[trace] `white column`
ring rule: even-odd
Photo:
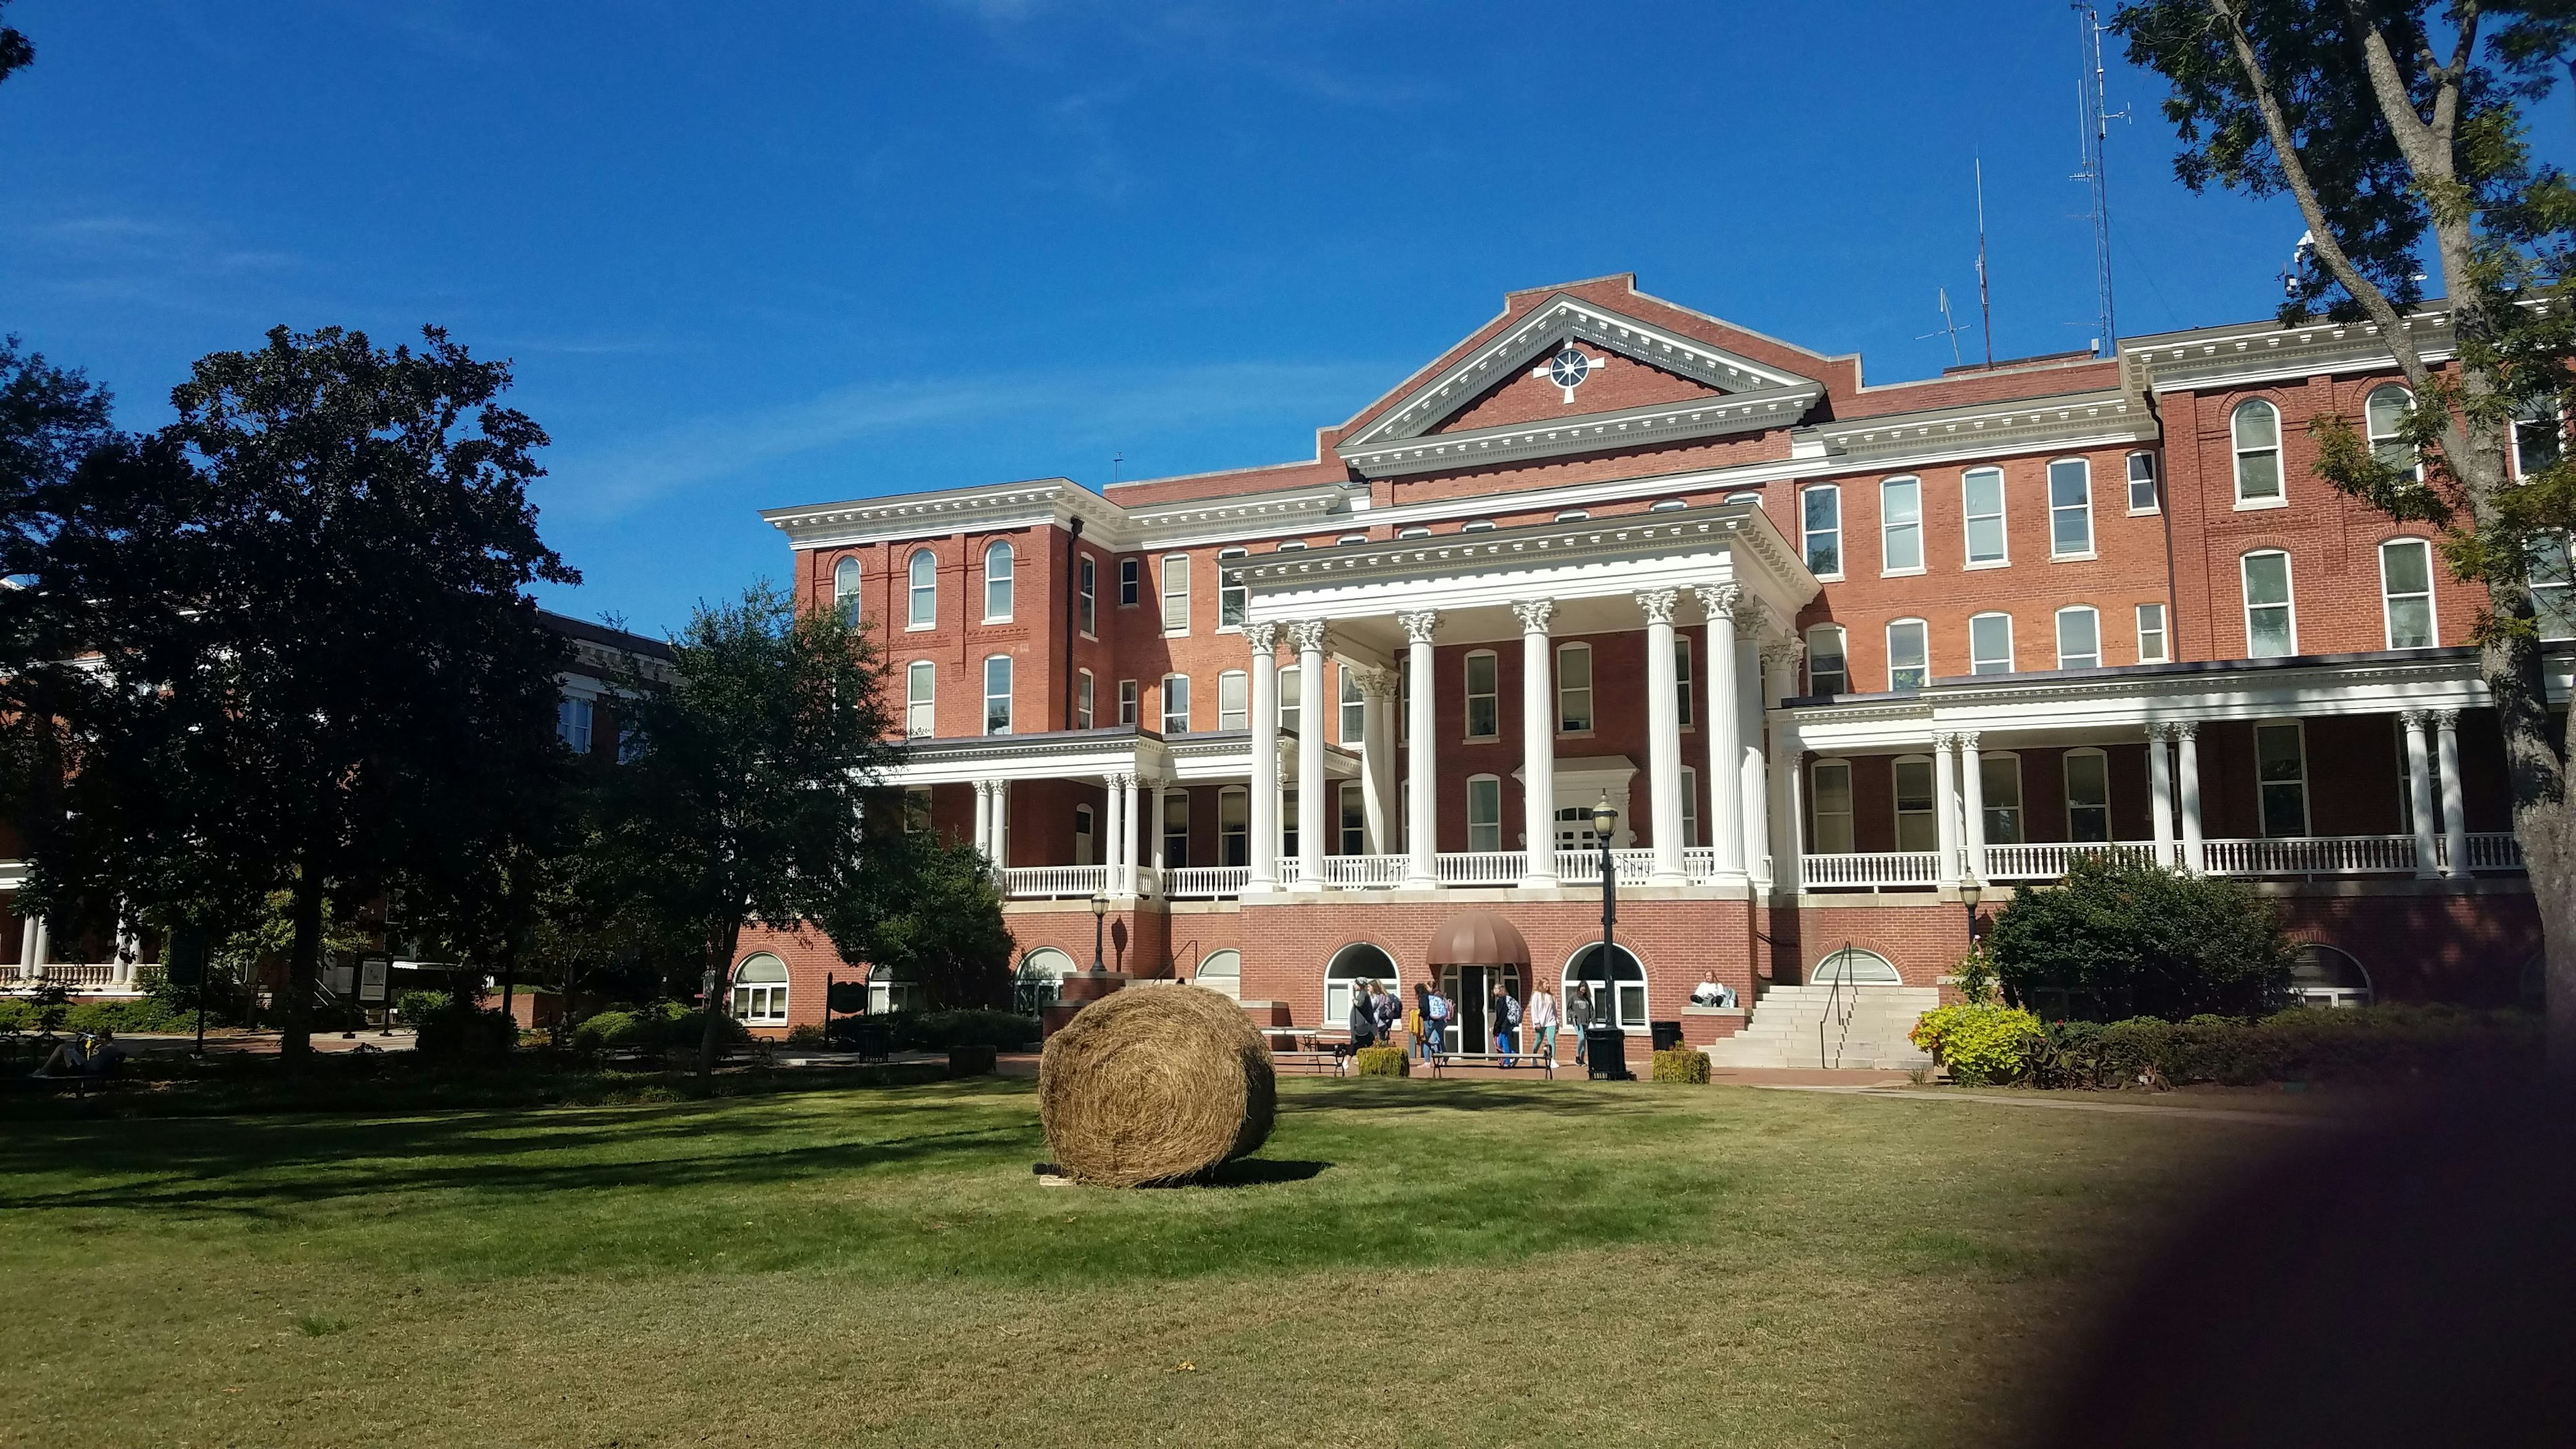
[[[1554,605],[1550,600],[1530,600],[1511,605],[1521,625],[1524,650],[1522,690],[1525,871],[1520,884],[1530,887],[1552,887],[1560,883],[1553,850],[1555,825],[1554,740],[1558,719],[1552,667],[1552,642],[1549,631]]]
[[[1398,616],[1408,638],[1408,668],[1410,676],[1408,790],[1408,888],[1438,887],[1436,822],[1439,784],[1437,774],[1434,637],[1440,620],[1436,611],[1419,611]]]
[[[2173,785],[2170,752],[2171,727],[2161,723],[2151,723],[2146,726],[2151,815],[2155,862],[2161,868],[2171,868],[2175,862],[2174,833]]]
[[[2197,722],[2181,721],[2170,726],[2178,743],[2178,794],[2183,847],[2182,868],[2190,873],[2201,873],[2205,867],[2196,733]]]
[[[1010,780],[1001,780],[993,783],[992,825],[993,839],[992,859],[996,867],[1006,869],[1009,861],[1009,826]]]
[[[1140,876],[1138,865],[1141,843],[1140,816],[1141,789],[1139,777],[1132,772],[1121,776],[1124,799],[1121,820],[1122,837],[1121,850],[1122,875],[1119,884],[1120,893],[1131,896],[1139,894]]]
[[[1649,883],[1674,884],[1688,880],[1683,858],[1681,770],[1676,642],[1672,616],[1679,592],[1673,589],[1637,591],[1635,598],[1646,618],[1647,698],[1652,864]]]
[[[1803,830],[1805,819],[1802,792],[1801,748],[1795,736],[1794,727],[1784,720],[1771,729],[1772,756],[1779,766],[1769,772],[1778,827],[1773,847],[1773,890],[1795,892],[1802,889]]]
[[[1324,884],[1323,865],[1328,825],[1327,805],[1331,788],[1325,774],[1325,712],[1328,708],[1324,666],[1327,625],[1322,619],[1294,622],[1289,628],[1299,654],[1300,724],[1296,750],[1299,799],[1299,844],[1296,887],[1302,890],[1320,890]]]
[[[2427,719],[2424,711],[2408,710],[2400,714],[2404,737],[2411,821],[2418,879],[2442,875],[2444,864],[2437,854],[2435,803],[2430,755],[2426,734]]]
[[[1152,794],[1152,818],[1149,824],[1152,866],[1159,880],[1165,871],[1177,868],[1185,862],[1168,861],[1166,826],[1169,799],[1174,793],[1174,787],[1166,783],[1158,783]]]
[[[1956,758],[1956,735],[1943,731],[1934,737],[1936,842],[1938,853],[1934,880],[1945,885],[1956,882],[1959,862],[1958,793]]]
[[[2458,758],[2457,711],[2445,709],[2431,712],[2437,735],[2437,751],[2444,835],[2452,875],[2464,878],[2471,875]]]
[[[978,780],[972,783],[975,791],[974,846],[991,862],[995,857],[993,822],[993,793],[995,782],[988,780]]]
[[[21,974],[30,976],[39,960],[37,948],[39,924],[38,918],[31,916],[22,922],[21,956]]]
[[[1736,612],[1744,594],[1739,584],[1700,586],[1694,591],[1706,615],[1707,707],[1710,770],[1709,791],[1711,814],[1709,837],[1716,852],[1715,875],[1721,881],[1736,881],[1747,875],[1744,797],[1730,771],[1744,749],[1738,676]]]
[[[1119,775],[1112,774],[1103,775],[1103,806],[1101,826],[1101,862],[1103,869],[1101,893],[1115,897],[1120,891],[1122,833],[1120,829],[1120,817],[1123,801]]]
[[[1794,695],[1796,674],[1805,649],[1797,640],[1777,639],[1763,646],[1759,655],[1765,671],[1758,677],[1749,714],[1752,724],[1746,735],[1743,770],[1748,870],[1757,878],[1775,881],[1780,867],[1774,857],[1774,818],[1777,814],[1786,839],[1795,842],[1795,819],[1772,801],[1779,773],[1770,769],[1770,761],[1761,746],[1771,702]]]
[[[1758,603],[1748,598],[1740,601],[1736,611],[1737,653],[1735,670],[1737,691],[1732,700],[1740,744],[1737,757],[1719,773],[1733,791],[1740,826],[1738,835],[1748,876],[1758,876],[1769,851],[1764,763],[1760,743],[1766,713],[1764,695],[1765,658],[1760,640],[1767,616]]]
[[[1395,775],[1396,751],[1393,724],[1393,704],[1397,687],[1394,671],[1371,667],[1356,673],[1362,696],[1363,729],[1361,747],[1366,850],[1373,855],[1394,854],[1395,824]]]
[[[1277,761],[1279,752],[1276,647],[1278,626],[1272,622],[1247,623],[1245,633],[1250,649],[1250,678],[1249,701],[1251,745],[1249,758],[1248,867],[1245,894],[1266,893],[1278,886],[1277,849],[1280,833]]]
[[[1980,738],[1976,732],[1964,732],[1957,736],[1959,742],[1962,795],[1963,856],[1961,881],[1982,881],[1987,879],[1983,814]]]

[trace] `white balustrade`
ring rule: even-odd
[[[2241,876],[2413,874],[2416,868],[2415,841],[2411,836],[2369,835],[2359,836],[2211,839],[2204,841],[2204,868],[2208,874]]]
[[[2152,842],[2091,843],[2049,842],[2016,844],[1988,844],[1980,879],[1991,882],[2054,880],[2064,876],[2072,859],[2086,856],[2107,858],[2123,864],[2152,864],[2156,854]]]
[[[1598,848],[1562,854],[1558,857],[1561,882],[1567,885],[1599,886],[1601,853]],[[1654,870],[1654,852],[1650,849],[1613,850],[1612,855],[1618,884],[1624,887],[1646,885]],[[1703,879],[1714,870],[1714,851],[1706,851],[1705,872],[1697,865],[1686,864],[1695,879]]]
[[[1108,870],[1105,865],[1069,866],[1008,867],[1000,872],[1004,896],[1014,899],[1088,898],[1107,890]]]
[[[1172,868],[1165,871],[1168,898],[1223,898],[1240,896],[1250,873],[1247,866],[1225,867],[1188,867]]]
[[[1323,858],[1323,876],[1329,886],[1349,889],[1391,889],[1403,885],[1409,858],[1401,855],[1329,855]]]
[[[1939,851],[1820,853],[1802,856],[1803,883],[1810,889],[1884,888],[1889,887],[1928,888],[1940,884]]]
[[[1443,886],[1501,886],[1516,885],[1525,873],[1525,854],[1519,851],[1441,853],[1435,857],[1435,869]]]
[[[2473,833],[2467,836],[2469,866],[2470,870],[2522,870],[2526,868],[2518,838],[2512,832]]]

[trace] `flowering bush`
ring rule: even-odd
[[[1353,1071],[1358,1076],[1404,1077],[1409,1075],[1409,1058],[1403,1048],[1388,1046],[1363,1047],[1353,1055]]]
[[[2041,1022],[2028,1011],[1991,1005],[1958,1004],[1926,1011],[1908,1036],[1913,1043],[1949,1069],[1955,1081],[1971,1085],[2010,1082],[2022,1074],[2028,1042],[2043,1035]]]

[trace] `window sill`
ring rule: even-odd
[[[2270,498],[2239,499],[2233,503],[2232,511],[2255,511],[2285,508],[2289,505],[2286,497],[2268,497]]]
[[[2135,517],[2160,515],[2162,511],[2161,507],[2151,507],[2141,508],[2133,507],[2126,510],[2126,516]]]
[[[1559,740],[1588,740],[1595,737],[1595,730],[1588,728],[1577,730],[1568,730],[1560,727],[1555,736]]]
[[[2075,553],[2052,554],[2050,559],[2051,563],[2095,561],[2099,558],[2097,551],[2088,550]]]
[[[1013,617],[1006,615],[995,617],[989,616],[982,619],[980,623],[986,626],[1014,623]]]
[[[909,633],[920,633],[935,632],[938,627],[935,623],[930,624],[906,624],[904,632]]]
[[[1080,638],[1085,641],[1093,642],[1097,642],[1097,637],[1095,633],[1088,631],[1078,631]]]
[[[1914,567],[1882,570],[1880,578],[1893,578],[1923,576],[1929,571],[1920,565]]]
[[[1835,583],[1845,581],[1845,575],[1838,573],[1814,575],[1819,583]]]
[[[2011,563],[2009,557],[2000,559],[1969,561],[1963,565],[1963,571],[1984,571],[2008,568]]]

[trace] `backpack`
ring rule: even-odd
[[[1522,1008],[1517,1000],[1507,996],[1504,1000],[1504,1020],[1507,1028],[1519,1025],[1522,1019]]]
[[[1449,1014],[1449,1004],[1444,996],[1434,992],[1429,999],[1429,1015],[1433,1021],[1445,1021]]]

